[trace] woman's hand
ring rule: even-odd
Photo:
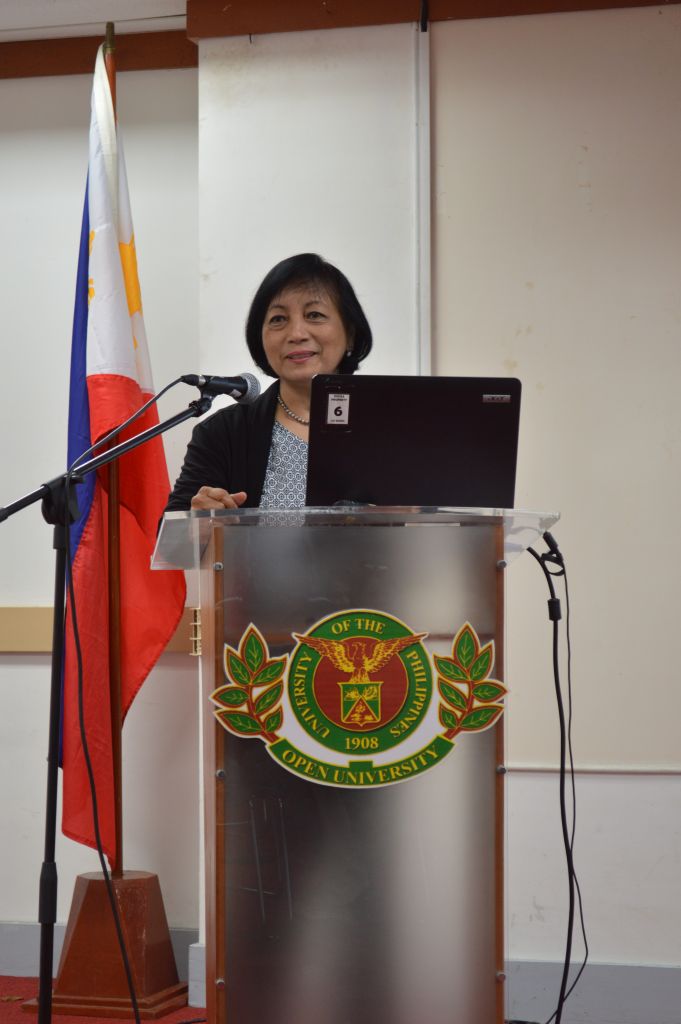
[[[231,494],[227,491],[221,488],[216,488],[207,486],[203,486],[199,490],[191,499],[191,510],[197,510],[218,509],[222,508],[233,509],[240,507],[247,498],[246,492],[241,491]]]

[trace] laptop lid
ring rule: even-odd
[[[355,501],[364,504],[512,508],[514,501],[521,385],[516,378],[424,377],[347,375],[317,375],[312,382],[307,490],[307,506],[323,506]]]

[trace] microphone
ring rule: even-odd
[[[245,404],[252,404],[260,393],[260,384],[254,375],[246,372],[238,376],[232,377],[223,377],[211,375],[196,375],[190,374],[181,376],[180,381],[192,386],[199,387],[203,394],[214,396],[223,394]]]
[[[553,561],[561,566],[564,566],[564,559],[557,543],[549,531],[543,533],[543,538],[549,549],[549,553],[546,557]]]

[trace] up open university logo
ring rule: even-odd
[[[252,623],[241,639],[238,649],[225,644],[223,662],[227,683],[211,694],[217,720],[233,734],[265,741],[269,755],[290,771],[319,784],[348,787],[375,787],[405,781],[434,766],[452,750],[457,733],[482,731],[495,723],[502,713],[505,686],[490,676],[494,661],[494,641],[482,645],[473,627],[465,622],[453,639],[451,657],[430,655],[423,642],[427,634],[417,633],[400,620],[382,611],[351,608],[320,620],[304,634],[292,634],[297,644],[290,655],[271,658],[266,640]]]

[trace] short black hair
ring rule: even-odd
[[[315,253],[304,253],[287,258],[271,269],[258,288],[251,305],[246,324],[246,339],[249,351],[256,365],[267,375],[276,377],[265,355],[262,338],[262,331],[267,311],[273,300],[287,288],[315,285],[325,290],[335,302],[348,338],[352,346],[352,351],[343,356],[338,368],[339,373],[354,373],[360,361],[366,358],[372,348],[372,333],[365,314],[349,281],[341,271]]]

